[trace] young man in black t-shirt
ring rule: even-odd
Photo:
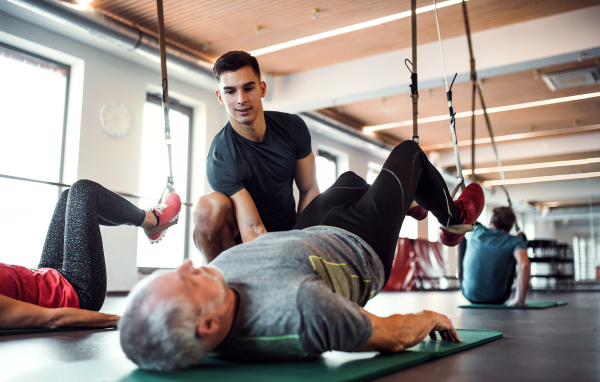
[[[216,95],[220,104],[226,107],[230,121],[214,138],[209,151],[206,167],[208,181],[215,192],[201,197],[194,212],[194,242],[209,263],[221,252],[239,243],[251,241],[265,232],[290,230],[296,222],[297,217],[319,193],[316,177],[315,159],[311,147],[310,134],[304,121],[298,116],[284,113],[264,111],[261,100],[266,94],[266,84],[261,79],[257,59],[242,51],[232,51],[221,56],[214,65],[213,72],[218,84]],[[299,192],[298,210],[296,215],[292,186],[295,179]]]

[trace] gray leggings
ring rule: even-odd
[[[80,308],[95,311],[99,311],[105,299],[107,284],[106,268],[101,235],[99,225],[113,226],[118,225],[128,225],[139,226],[143,223],[145,216],[145,211],[137,207],[122,197],[108,190],[97,183],[87,180],[79,180],[61,194],[55,208],[46,238],[40,262],[37,268],[52,268],[60,272],[73,287],[79,296]]]

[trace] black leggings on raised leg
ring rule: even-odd
[[[73,287],[79,296],[80,308],[96,311],[100,310],[105,299],[107,283],[106,268],[101,235],[99,225],[129,225],[140,226],[145,218],[145,211],[139,208],[120,196],[108,190],[97,183],[87,180],[78,180],[72,187],[61,194],[55,208],[46,238],[40,262],[37,268],[50,268],[58,270]]]
[[[384,267],[386,282],[390,274],[401,225],[413,200],[436,217],[441,224],[445,225],[461,224],[459,209],[451,198],[446,185],[438,171],[431,164],[424,153],[417,144],[411,141],[404,141],[391,152],[375,182],[369,187],[365,181],[354,173],[344,173],[332,187],[314,199],[301,215],[294,229],[301,229],[318,225],[332,226],[346,230],[359,236],[369,244],[381,259]]]

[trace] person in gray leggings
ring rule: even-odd
[[[100,226],[132,225],[156,231],[176,219],[181,203],[177,194],[169,194],[160,205],[148,211],[143,210],[97,183],[87,180],[80,180],[60,195],[50,223],[38,268],[33,270],[16,265],[0,263],[0,329],[43,327],[78,326],[108,327],[117,325],[118,316],[98,313],[104,302],[107,285],[107,277]]]

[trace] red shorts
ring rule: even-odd
[[[53,308],[66,307],[79,308],[79,299],[77,293],[72,286],[59,272],[54,269],[46,268],[31,270],[25,267],[0,263],[0,294],[21,301],[48,308]]]

